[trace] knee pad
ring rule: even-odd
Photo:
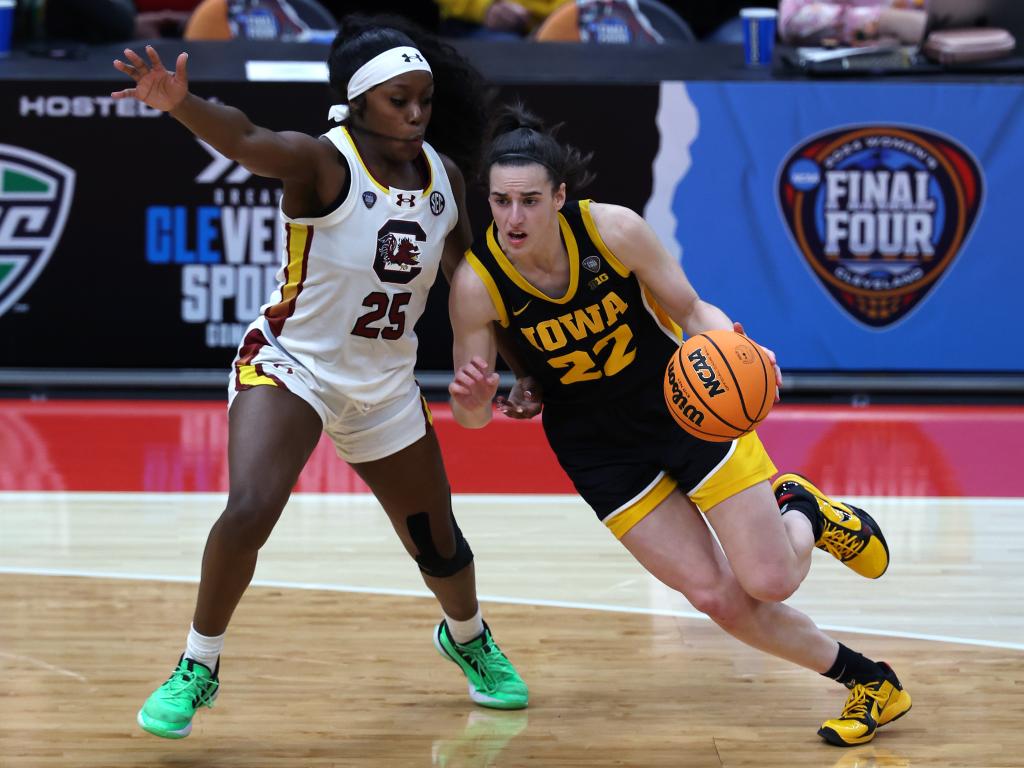
[[[420,570],[428,576],[442,578],[453,576],[473,562],[473,554],[452,513],[451,518],[455,541],[455,552],[450,558],[443,558],[438,551],[432,538],[428,513],[420,512],[408,517],[406,522],[412,540],[419,552],[415,559]]]

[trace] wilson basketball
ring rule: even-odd
[[[754,429],[767,415],[773,406],[776,385],[773,366],[761,347],[743,335],[732,331],[714,330],[691,337],[671,356],[666,370],[663,389],[666,403],[675,421],[687,432],[705,441],[720,442],[732,440]]]

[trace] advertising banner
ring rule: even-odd
[[[1024,168],[1024,114],[1018,85],[803,83],[662,83],[658,121],[662,143],[655,165],[653,194],[645,211],[665,241],[675,246],[690,279],[703,295],[743,322],[749,334],[776,350],[785,369],[845,371],[1024,371],[1024,345],[1005,341],[1019,282],[1024,278],[1023,252],[1014,228],[1022,209],[1017,191]]]
[[[1016,188],[1024,173],[1024,128],[1019,85],[703,81],[642,86],[525,85],[501,89],[501,100],[520,99],[549,122],[565,122],[558,137],[594,155],[595,182],[582,194],[642,211],[703,296],[743,323],[752,336],[775,350],[788,371],[1024,371],[1022,346],[1005,340],[1024,266],[1014,227],[1020,206]],[[197,139],[171,118],[136,102],[111,100],[106,82],[6,81],[0,87],[0,366],[15,368],[204,369],[226,371],[242,331],[271,293],[283,250],[277,212],[280,184],[254,175]],[[197,94],[242,108],[255,123],[277,130],[325,131],[330,96],[319,83],[196,83]],[[448,371],[452,360],[446,284],[439,279],[418,329],[420,370]],[[470,185],[468,211],[476,227],[489,219],[485,184]]]
[[[221,369],[226,373],[243,331],[274,289],[283,246],[278,213],[280,182],[255,176],[191,134],[173,119],[134,101],[115,101],[104,93],[104,83],[0,82],[0,344],[0,366],[24,368]],[[569,92],[556,86],[523,87],[505,94],[556,120],[573,117],[562,136],[599,155],[599,178],[591,192],[641,210],[650,191],[650,164],[658,144],[653,119],[658,97],[657,87],[576,87]],[[327,131],[330,99],[326,84],[226,82],[194,84],[196,93],[243,109],[254,123],[276,130]],[[439,279],[418,327],[419,369],[451,372],[451,343],[446,284]],[[485,190],[479,184],[470,187],[468,205],[472,220],[482,226],[488,213]],[[637,128],[613,127],[607,119],[607,97],[637,119]],[[622,149],[643,146],[643,160]]]

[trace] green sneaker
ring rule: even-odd
[[[441,621],[434,633],[434,644],[441,655],[458,665],[467,677],[470,698],[476,703],[489,708],[510,710],[526,708],[528,702],[528,688],[511,663],[495,642],[486,623],[482,634],[464,645],[456,643],[450,633],[446,621]]]
[[[145,731],[164,738],[179,739],[188,736],[192,728],[192,719],[199,706],[212,707],[219,690],[218,672],[219,662],[214,672],[201,663],[182,657],[168,680],[149,696],[137,716],[137,722]]]

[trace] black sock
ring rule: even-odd
[[[787,510],[795,510],[804,514],[811,523],[815,542],[819,540],[822,534],[823,524],[822,516],[816,500],[799,494],[793,494],[789,495],[783,495],[778,501],[780,508],[787,508]]]
[[[822,675],[835,680],[848,688],[852,688],[856,684],[862,684],[880,680],[887,676],[878,663],[850,649],[840,642],[837,657],[831,668]]]

